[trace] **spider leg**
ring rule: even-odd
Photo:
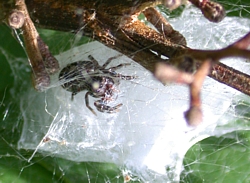
[[[119,78],[123,80],[130,80],[138,78],[137,76],[126,76],[116,72],[114,70],[108,69],[106,70],[102,70],[102,72],[110,75],[113,77],[115,77]]]
[[[88,96],[90,93],[91,92],[87,92],[85,95],[85,102],[86,106],[93,114],[97,116],[97,115],[93,109],[89,106],[89,100]]]
[[[99,100],[95,102],[94,105],[96,106],[97,110],[101,112],[114,113],[119,111],[119,109],[122,105],[123,104],[119,104],[113,107],[111,107],[105,104],[102,100]]]
[[[137,76],[126,76],[119,73],[117,73],[113,71],[111,74],[113,77],[117,77],[123,80],[130,80],[138,78]]]
[[[129,63],[122,63],[124,64],[120,64],[116,66],[112,67],[111,67],[108,69],[106,70],[112,70],[113,71],[118,69],[122,67],[132,65]]]
[[[123,55],[121,54],[118,55],[113,57],[111,57],[101,66],[101,70],[102,69],[106,68],[109,63],[113,60]]]
[[[122,67],[129,65],[132,65],[129,63],[123,63],[125,64],[120,64],[116,66],[108,68],[109,69],[101,69],[101,70],[103,73],[111,75],[113,77],[117,77],[124,80],[129,80],[137,78],[137,76],[126,76],[116,72],[114,71]]]
[[[71,98],[72,102],[74,100],[74,96],[78,93],[76,92],[72,92]]]
[[[93,56],[89,55],[88,57],[92,62],[94,66],[94,68],[101,68],[101,67],[98,62]]]

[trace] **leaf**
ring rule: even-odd
[[[249,173],[250,169],[249,164],[249,158],[248,156],[250,152],[249,148],[249,143],[250,131],[236,131],[227,135],[235,138],[228,138],[224,136],[220,137],[211,137],[204,140],[196,144],[188,151],[184,160],[184,165],[185,169],[182,173],[181,178],[182,182],[249,182],[250,178],[250,174]]]

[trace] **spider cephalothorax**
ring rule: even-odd
[[[117,112],[119,107],[123,104],[119,104],[113,107],[108,106],[107,103],[112,100],[113,100],[114,92],[119,91],[115,88],[117,84],[113,78],[118,78],[126,80],[130,80],[135,78],[137,76],[125,76],[121,74],[115,72],[115,70],[130,64],[126,63],[127,64],[122,64],[106,69],[106,67],[115,57],[109,58],[101,67],[98,63],[92,56],[88,56],[91,61],[79,61],[69,64],[60,71],[59,77],[59,81],[63,82],[62,87],[68,91],[72,92],[72,100],[76,94],[82,91],[86,90],[85,98],[86,106],[96,115],[95,111],[89,106],[89,101],[88,96],[90,95],[96,98],[102,98],[99,100],[95,101],[94,105],[95,105],[98,111],[102,112],[106,112],[110,113]]]

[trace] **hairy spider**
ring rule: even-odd
[[[136,76],[125,76],[114,71],[124,66],[131,65],[128,63],[120,64],[114,67],[106,68],[111,61],[118,57],[110,57],[101,67],[99,64],[90,54],[88,57],[91,61],[79,61],[72,63],[68,64],[67,66],[62,69],[59,75],[59,80],[64,83],[61,86],[68,91],[72,92],[72,101],[76,94],[82,91],[87,90],[85,97],[85,102],[87,107],[92,113],[96,115],[95,111],[90,107],[89,102],[88,96],[90,95],[96,98],[102,98],[94,102],[94,104],[98,111],[102,112],[113,113],[118,111],[118,108],[122,106],[122,104],[119,104],[113,107],[108,106],[107,103],[112,100],[115,91],[118,91],[115,86],[117,84],[113,78],[119,78],[125,80],[130,80],[136,78]]]

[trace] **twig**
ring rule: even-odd
[[[209,60],[207,60],[203,62],[201,66],[196,73],[195,73],[193,82],[189,85],[190,95],[190,108],[185,113],[185,118],[189,125],[195,127],[199,125],[202,121],[202,113],[201,106],[202,104],[200,94],[203,83],[205,78],[208,74],[210,70],[211,65],[211,61]]]
[[[143,13],[149,22],[153,24],[156,29],[163,35],[165,36],[163,37],[169,38],[171,42],[176,43],[174,44],[186,45],[186,40],[184,36],[182,35],[177,31],[173,29],[173,28],[161,14],[154,8],[151,7],[144,10]]]
[[[190,84],[193,82],[194,78],[195,77],[191,74],[186,72],[181,71],[174,67],[163,62],[161,62],[156,65],[155,76],[157,78],[163,83],[170,82],[185,84]]]
[[[56,58],[50,53],[49,48],[43,41],[40,37],[39,35],[37,38],[37,40],[38,46],[44,62],[45,67],[49,74],[53,74],[57,72],[58,70],[59,72],[59,64]]]
[[[53,73],[59,70],[59,65],[57,61],[50,53],[46,44],[41,40],[37,31],[31,19],[30,19],[28,11],[25,4],[24,0],[16,0],[15,7],[16,9],[12,11],[8,19],[8,24],[14,29],[22,29],[25,44],[26,52],[28,56],[33,73],[33,82],[34,88],[39,91],[43,91],[49,86],[50,82],[50,78],[48,73]]]
[[[226,13],[225,12],[224,8],[219,3],[213,2],[209,0],[189,0],[190,2],[200,9],[205,17],[212,22],[219,22],[224,19]]]
[[[210,74],[208,75],[211,77],[222,83],[226,84],[226,85],[231,87],[241,92],[250,96],[250,80],[249,75],[248,75],[237,70],[222,63],[221,63],[214,65]]]
[[[199,125],[202,121],[202,112],[201,108],[202,102],[201,103],[200,93],[204,79],[208,74],[210,70],[211,66],[211,60],[206,60],[208,61],[204,61],[200,67],[194,75],[181,71],[177,70],[177,69],[165,63],[161,63],[157,64],[156,68],[155,77],[164,83],[169,82],[171,82],[185,84],[189,86],[190,94],[190,106],[189,108],[184,114],[186,120],[189,125],[195,127]]]
[[[198,68],[201,64],[203,60],[210,59],[213,65],[209,74],[210,77],[239,91],[250,96],[250,79],[249,75],[235,69],[224,64],[219,62],[220,59],[231,57],[240,57],[250,59],[250,50],[247,50],[250,44],[250,32],[249,32],[239,40],[225,48],[220,50],[197,50],[191,49],[187,50],[186,54],[183,55],[177,58],[170,59],[169,61],[172,65],[176,65],[179,69],[183,63],[186,63],[187,58],[197,61],[196,62],[194,67]]]

